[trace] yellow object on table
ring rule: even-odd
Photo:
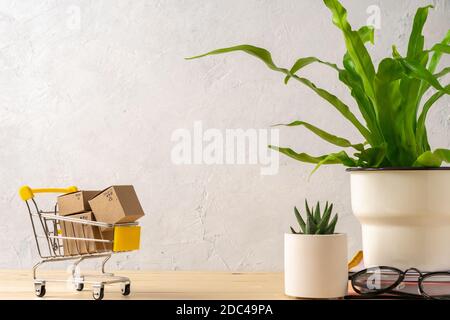
[[[348,268],[349,270],[359,265],[360,263],[363,259],[363,251],[359,250],[350,261],[348,264]]]

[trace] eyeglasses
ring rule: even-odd
[[[385,293],[407,297],[421,297],[429,299],[450,300],[450,272],[437,272],[423,273],[415,268],[410,268],[404,271],[398,269],[393,267],[379,266],[381,267],[374,267],[362,270],[353,274],[349,277],[354,291],[361,295],[368,296],[372,295],[375,296]],[[410,289],[412,283],[416,292],[418,288],[419,294],[415,293],[407,292],[409,290],[401,291],[404,289]],[[410,277],[418,278],[416,281],[411,281]]]

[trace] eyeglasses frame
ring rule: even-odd
[[[446,276],[450,276],[450,271],[441,271],[425,273],[422,272],[416,268],[409,268],[404,271],[394,267],[382,266],[377,267],[372,267],[361,270],[350,275],[349,278],[351,281],[352,287],[355,292],[361,295],[367,296],[374,295],[380,295],[385,293],[389,293],[399,295],[414,297],[423,297],[428,299],[439,300],[448,300],[443,298],[435,297],[428,295],[424,290],[423,285],[423,281],[428,278],[434,276],[442,275]],[[367,273],[372,270],[388,270],[393,271],[398,273],[398,279],[393,284],[386,288],[377,290],[373,292],[366,293],[362,292],[356,287],[355,282],[358,276]],[[399,291],[393,290],[397,287],[403,282],[408,272],[413,271],[418,273],[418,278],[417,282],[420,295],[418,294],[407,293]]]

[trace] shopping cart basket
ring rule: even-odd
[[[97,301],[103,299],[105,285],[114,284],[121,284],[121,294],[125,296],[130,295],[130,279],[122,276],[116,276],[112,273],[105,272],[105,265],[114,253],[135,250],[139,249],[140,235],[140,228],[137,223],[112,224],[74,218],[58,215],[58,209],[56,203],[53,210],[47,211],[40,210],[35,199],[35,193],[68,193],[77,191],[77,187],[61,188],[32,189],[26,185],[19,189],[19,196],[25,201],[29,214],[38,252],[41,259],[32,269],[35,291],[37,297],[43,297],[46,293],[46,282],[59,282],[63,281],[71,283],[77,291],[82,291],[85,283],[92,285],[93,297]],[[45,279],[37,277],[37,269],[47,263],[74,260],[71,271],[71,275],[67,280],[55,279]],[[81,274],[77,267],[82,261],[97,258],[102,259],[101,270],[98,274]],[[92,228],[108,228],[114,235],[105,239],[100,232],[92,233]],[[68,228],[70,232],[61,233],[63,227]],[[92,244],[96,245],[94,252],[85,248],[92,248]],[[71,246],[70,256],[67,249],[69,242]]]

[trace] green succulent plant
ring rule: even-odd
[[[450,149],[431,149],[427,136],[426,119],[428,113],[435,102],[443,96],[450,94],[450,84],[442,86],[438,79],[450,72],[450,66],[436,72],[441,56],[450,53],[450,29],[441,42],[434,45],[429,49],[425,49],[422,31],[428,15],[428,11],[432,6],[419,7],[415,15],[406,54],[402,56],[394,45],[392,51],[392,56],[382,60],[376,69],[366,47],[368,43],[374,44],[374,29],[369,26],[363,26],[357,30],[353,29],[347,19],[347,11],[338,0],[322,0],[331,13],[333,23],[342,31],[347,51],[343,57],[342,66],[313,57],[303,57],[297,60],[291,68],[283,68],[275,65],[270,52],[265,49],[246,44],[215,50],[189,59],[237,51],[243,52],[262,60],[272,70],[282,73],[286,84],[292,79],[310,89],[325,100],[359,131],[362,137],[361,143],[352,143],[347,139],[330,133],[302,120],[297,120],[283,125],[291,127],[301,126],[309,130],[327,142],[344,149],[333,153],[316,156],[297,152],[288,147],[268,146],[298,161],[316,164],[314,171],[323,164],[341,164],[347,167],[439,167],[444,162],[450,162]],[[350,107],[332,93],[318,86],[308,79],[298,74],[301,69],[315,62],[331,68],[337,73],[338,78],[349,90],[361,115],[363,121],[357,117]],[[429,98],[425,99],[425,95],[430,89],[435,91]],[[347,149],[354,149],[353,154],[349,154]]]
[[[321,203],[317,202],[316,206],[310,209],[308,205],[307,200],[305,200],[306,222],[304,220],[296,207],[294,207],[294,213],[299,225],[300,229],[297,233],[293,227],[290,227],[292,234],[314,234],[319,235],[334,234],[335,227],[337,223],[338,219],[338,214],[335,214],[333,218],[331,218],[332,214],[333,204],[329,205],[327,201],[324,209],[323,214],[320,209],[320,204]]]

